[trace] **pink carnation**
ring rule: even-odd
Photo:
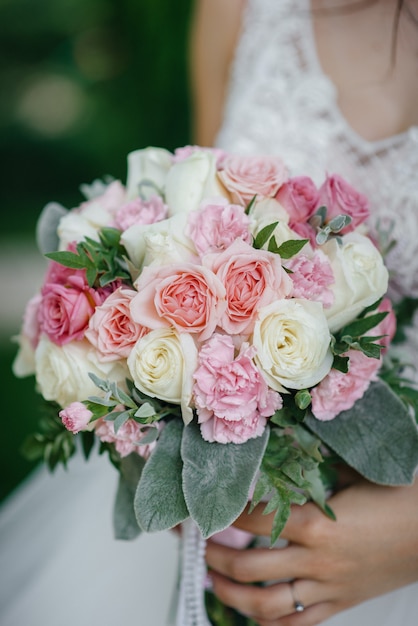
[[[312,412],[317,419],[324,421],[332,420],[341,412],[352,408],[357,400],[361,398],[368,388],[371,382],[377,378],[377,372],[381,365],[381,360],[368,357],[358,350],[349,350],[344,356],[349,356],[349,371],[345,374],[339,371],[332,369],[319,385],[313,388],[311,392],[312,400]]]
[[[39,313],[39,309],[42,299],[41,294],[36,294],[27,303],[23,319],[22,335],[28,339],[33,349],[36,349],[39,339],[40,332]]]
[[[130,311],[130,303],[137,292],[126,288],[119,288],[114,292],[99,306],[95,310],[89,322],[89,327],[85,333],[86,338],[93,344],[99,353],[100,360],[104,362],[127,358],[136,341],[147,333],[148,329],[133,321]]]
[[[78,210],[82,213],[88,209],[90,209],[98,207],[100,211],[107,212],[112,215],[120,205],[125,201],[126,195],[126,191],[124,187],[119,181],[115,180],[108,185],[107,186],[102,194],[84,202],[80,206]]]
[[[219,178],[225,186],[240,203],[247,204],[256,195],[263,197],[274,197],[283,183],[287,180],[287,170],[282,160],[276,156],[245,156],[231,155],[226,158],[222,165],[222,169],[219,173]]]
[[[292,272],[290,276],[293,282],[293,297],[300,298],[321,302],[325,308],[329,307],[333,304],[334,298],[333,292],[329,288],[335,281],[331,265],[326,256],[322,251],[316,250],[311,259],[302,254],[293,257],[287,261],[287,266]]]
[[[141,445],[140,442],[144,435],[141,429],[145,428],[132,419],[128,419],[118,430],[116,435],[114,429],[114,421],[101,419],[96,422],[95,432],[101,441],[109,443],[114,443],[117,451],[123,458],[134,452],[147,459],[156,443]]]
[[[233,343],[230,337],[215,333],[201,349],[199,355],[199,366],[194,375],[195,380],[194,393],[196,408],[203,438],[211,442],[216,441],[220,443],[241,443],[261,435],[266,425],[266,419],[282,406],[281,396],[277,392],[270,390],[253,361],[255,349],[244,343],[236,359]]]
[[[85,430],[91,419],[93,414],[83,403],[78,401],[72,403],[58,413],[66,429],[75,434],[83,430]]]
[[[186,232],[195,244],[196,249],[200,255],[210,252],[214,252],[223,250],[233,243],[235,239],[240,238],[246,242],[251,243],[252,238],[249,230],[250,218],[246,215],[243,206],[230,204],[223,198],[217,198],[213,200],[208,200],[202,203],[199,211],[194,211],[189,214],[188,221],[188,227]]]
[[[276,196],[277,201],[283,206],[289,215],[290,226],[296,223],[307,222],[313,214],[318,206],[319,194],[317,189],[311,178],[304,176],[300,176],[291,178],[281,186]]]
[[[207,255],[202,261],[210,267],[225,287],[226,291],[227,306],[220,322],[221,328],[230,334],[250,333],[254,325],[257,312],[260,308],[279,298],[285,298],[291,294],[293,286],[292,282],[282,266],[279,255],[267,251],[255,249],[241,240],[237,240],[223,252],[219,254]]]
[[[367,197],[362,194],[355,189],[339,175],[335,175],[328,176],[319,190],[319,205],[325,205],[327,209],[327,222],[338,215],[344,214],[351,217],[351,223],[341,231],[344,234],[353,231],[369,217],[369,203]]]
[[[157,195],[153,195],[149,200],[143,200],[140,198],[136,198],[118,208],[115,215],[115,227],[123,231],[134,225],[139,225],[152,224],[161,221],[167,217],[168,207],[163,201],[161,197]]]

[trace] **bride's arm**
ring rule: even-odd
[[[294,507],[290,518],[282,534],[289,542],[288,548],[280,549],[236,550],[208,542],[207,561],[212,570],[214,591],[223,602],[252,617],[261,626],[313,626],[321,623],[332,615],[366,600],[418,581],[418,478],[412,487],[380,487],[361,480],[333,496],[329,502],[337,517],[336,523],[330,520],[313,504]],[[259,535],[270,535],[271,517],[261,515],[263,507],[257,507],[252,515],[242,514],[236,526]],[[293,595],[289,583],[274,583],[267,587],[253,586],[249,583],[264,581],[276,581],[281,579],[295,579]],[[296,613],[294,607],[295,596],[307,607],[303,613]]]
[[[242,13],[245,0],[196,0],[191,27],[190,54],[190,67],[191,89],[193,112],[193,138],[196,143],[203,146],[208,146],[212,145],[220,126],[230,67],[240,30]]]

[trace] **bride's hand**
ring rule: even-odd
[[[361,480],[332,496],[329,502],[337,517],[337,522],[330,521],[313,503],[293,507],[291,515],[281,536],[290,542],[287,547],[280,549],[261,548],[238,550],[208,542],[207,555],[215,594],[227,605],[252,618],[261,626],[313,626],[321,623],[331,615],[367,600],[418,580],[418,479],[412,487],[381,487]],[[261,515],[264,507],[260,504],[250,516],[245,511],[234,525],[255,534],[270,536],[272,516]],[[304,612],[295,612],[295,598],[305,605]],[[270,586],[256,586],[248,583],[270,582]],[[271,582],[291,578],[292,585],[287,582]]]

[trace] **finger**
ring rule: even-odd
[[[223,546],[209,540],[206,549],[206,560],[209,567],[229,578],[237,582],[244,583],[265,582],[276,581],[281,579],[300,578],[310,575],[309,566],[309,555],[306,549],[297,545],[274,549],[264,548],[256,548],[241,550]]]
[[[254,619],[258,623],[264,621],[268,623],[292,615],[297,614],[295,608],[295,600],[289,583],[285,582],[275,584],[265,587],[238,584],[213,571],[211,575],[214,593],[226,605],[234,608],[239,612]],[[303,598],[305,609],[302,614],[310,612],[314,605],[327,603],[322,598],[324,594],[324,586],[310,581],[297,581],[299,598]]]
[[[314,503],[307,503],[302,506],[294,505],[291,508],[291,513],[282,532],[281,531],[280,537],[289,541],[304,544],[305,532],[306,527],[319,517],[324,516],[324,514]],[[255,507],[253,511],[249,514],[249,505],[233,524],[238,528],[260,536],[270,536],[274,517],[274,513],[264,515],[265,503],[261,503]]]
[[[302,613],[293,613],[275,620],[258,620],[258,626],[316,626],[321,624],[332,615],[336,612],[332,605],[329,603],[320,603],[309,607]]]

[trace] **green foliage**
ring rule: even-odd
[[[284,259],[288,259],[300,252],[300,251],[309,240],[307,239],[301,239],[289,240],[283,243],[279,247],[277,244],[273,233],[278,224],[277,220],[276,222],[270,224],[261,229],[253,241],[253,247],[256,249],[262,249],[267,243],[267,250],[273,253],[278,254]]]
[[[216,626],[258,626],[251,618],[244,616],[233,609],[233,608],[225,606],[211,591],[205,591],[205,603],[208,616],[210,623]]]
[[[418,462],[418,431],[408,409],[385,381],[379,380],[372,383],[362,398],[351,409],[341,412],[336,419],[324,422],[316,419],[311,415],[307,415],[304,422],[309,429],[348,464],[370,481],[387,485],[412,484]]]
[[[349,364],[347,358],[341,356],[351,349],[361,350],[367,357],[379,359],[384,346],[377,343],[385,335],[369,336],[365,334],[382,322],[388,313],[387,312],[371,313],[379,306],[380,300],[363,310],[361,314],[353,321],[342,328],[332,337],[331,348],[334,355],[333,367],[336,369],[345,373],[348,371]]]
[[[127,254],[125,249],[120,243],[121,232],[113,228],[102,228],[99,232],[99,241],[88,238],[77,244],[77,252],[65,251],[52,252],[45,255],[46,257],[55,261],[67,267],[79,270],[85,270],[88,283],[90,287],[104,287],[110,283],[119,280],[131,285],[131,277],[126,260]]]
[[[118,488],[114,505],[113,516],[113,520],[114,534],[116,539],[131,540],[138,536],[141,532],[136,519],[134,508],[134,498],[138,483],[140,479],[145,462],[143,458],[135,453],[133,453],[121,459],[119,467],[120,474]]]
[[[76,448],[74,435],[70,432],[66,430],[58,416],[59,406],[54,403],[50,403],[45,406],[44,413],[39,425],[39,432],[29,435],[25,440],[22,446],[22,452],[24,456],[30,460],[43,460],[52,472],[60,462],[66,467],[68,460],[74,455]]]

